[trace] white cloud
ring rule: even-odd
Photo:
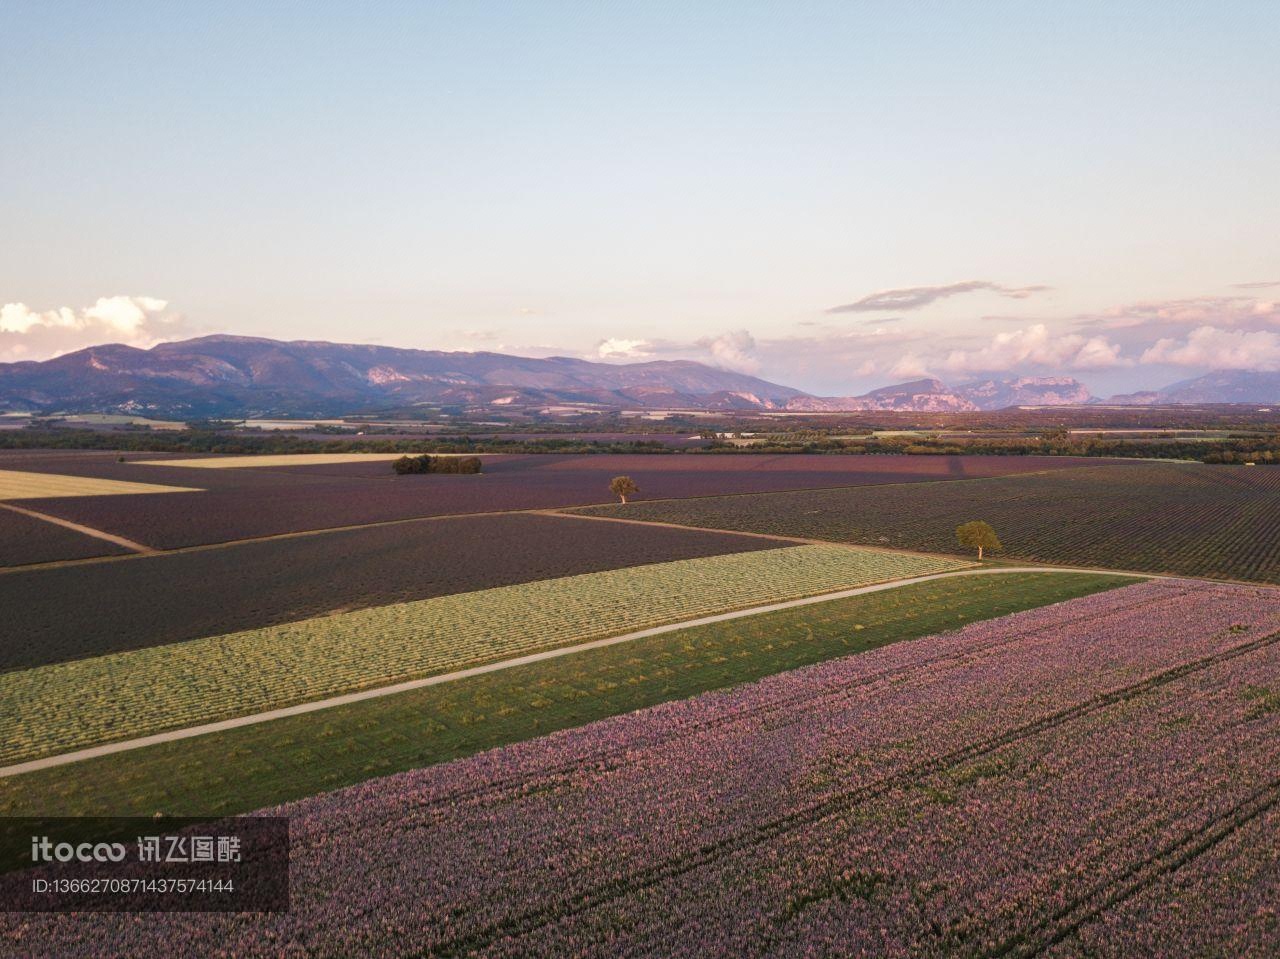
[[[661,339],[636,339],[621,337],[612,337],[599,341],[587,358],[609,362],[630,362],[654,359],[658,357],[688,359],[734,371],[752,374],[759,370],[761,364],[755,355],[756,341],[747,330],[738,330],[701,338],[692,342]]]
[[[988,345],[978,350],[953,350],[940,365],[946,370],[961,372],[989,372],[1008,371],[1024,365],[1031,365],[1080,370],[1109,368],[1131,365],[1132,361],[1120,356],[1120,347],[1101,336],[1086,337],[1079,334],[1052,334],[1046,325],[1041,323],[1021,329],[996,334]]]
[[[635,339],[609,338],[598,343],[596,349],[596,358],[603,360],[632,360],[646,358],[652,356],[652,346],[647,340]]]
[[[65,307],[36,312],[23,303],[9,303],[0,308],[0,359],[48,357],[89,346],[110,342],[145,348],[171,336],[181,318],[166,312],[168,302],[154,297],[117,295],[99,298],[93,305],[77,310]]]
[[[716,337],[699,340],[697,345],[708,351],[711,364],[737,372],[753,374],[760,370],[760,361],[753,355],[756,347],[756,342],[749,332],[745,330],[727,332]]]
[[[1271,371],[1280,370],[1280,336],[1269,330],[1254,330],[1224,329],[1206,325],[1191,331],[1185,339],[1162,338],[1144,352],[1141,359],[1145,363],[1158,363],[1216,369],[1241,369]]]
[[[1117,306],[1097,315],[1088,315],[1077,318],[1078,326],[1112,330],[1141,330],[1146,333],[1169,332],[1201,325],[1253,328],[1280,324],[1280,301],[1249,296],[1232,295],[1194,297],[1169,300],[1140,301]]]
[[[910,379],[929,378],[933,376],[927,364],[922,358],[911,352],[906,352],[888,370],[889,374],[894,377]]]

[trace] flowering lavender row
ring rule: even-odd
[[[1273,806],[1182,867],[1168,874],[1085,925],[1078,933],[1046,954],[1054,959],[1069,959],[1080,954],[1118,959],[1138,955],[1217,955],[1228,951],[1239,959],[1274,959],[1280,939],[1280,858],[1275,837],[1280,834],[1280,809]]]
[[[1271,800],[1280,766],[1280,718],[1267,691],[1280,686],[1280,595],[1256,588],[1165,582],[1138,585],[1015,615],[603,722],[431,769],[382,779],[273,810],[293,818],[293,910],[274,917],[9,917],[0,921],[0,941],[27,955],[324,955],[480,954],[491,955],[977,955],[1052,947],[1078,934],[1106,945],[1108,908],[1156,910],[1171,869],[1200,864],[1200,836],[1256,827],[1240,810]],[[1261,926],[1205,900],[1220,937],[1253,943]]]

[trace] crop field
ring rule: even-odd
[[[213,549],[132,557],[128,561],[8,572],[0,576],[0,672],[291,622],[354,609],[383,606],[501,586],[661,562],[789,546],[788,542],[731,534],[571,520],[541,515],[508,514],[439,519],[242,543]],[[84,541],[83,556],[124,551],[114,545],[0,509],[0,556],[8,544],[9,518],[26,523],[13,531],[14,552],[23,548],[23,536],[41,542],[60,533]],[[67,596],[92,596],[93,602],[67,602]]]
[[[97,454],[15,453],[0,455],[0,466],[126,481],[142,481],[200,488],[203,492],[130,499],[72,496],[40,502],[40,509],[64,519],[121,536],[153,548],[168,549],[299,531],[439,515],[566,507],[610,502],[609,480],[618,474],[632,475],[641,488],[640,500],[887,483],[911,483],[1076,468],[1091,461],[1049,457],[824,456],[820,455],[755,456],[692,454],[624,455],[534,455],[485,457],[485,472],[477,476],[394,476],[388,464],[363,462],[247,469],[206,469],[161,464],[144,466]]]
[[[956,554],[955,529],[961,523],[980,518],[994,525],[1009,557],[1046,562],[1280,583],[1280,469],[1138,462],[959,483],[792,492],[592,508],[583,512],[709,528],[738,530]]]
[[[385,463],[399,458],[403,453],[356,453],[279,454],[261,455],[212,455],[192,458],[136,459],[130,461],[135,465],[150,465],[180,468],[211,469],[327,465],[353,463]]]
[[[0,718],[0,761],[12,763],[93,745],[371,688],[719,612],[965,566],[953,560],[832,546],[802,546],[669,562],[522,584],[344,613],[294,623],[77,660],[0,674],[0,698],[11,707]]]
[[[192,458],[140,459],[131,461],[136,465],[142,465],[204,469],[302,467],[342,464],[359,464],[386,463],[400,458],[404,453],[354,453],[310,453],[251,455],[214,455]],[[435,453],[431,455],[448,457],[467,455],[458,453]],[[489,454],[477,454],[484,458]]]
[[[56,525],[0,507],[0,567],[100,556],[125,554],[129,551],[117,545]],[[15,617],[21,617],[24,612],[22,608],[0,600],[0,608],[5,609],[5,616],[0,619],[0,635],[7,633]]]
[[[162,485],[143,482],[135,482],[60,474],[0,469],[0,501],[41,499],[57,497],[89,497],[143,494],[181,493],[199,492],[194,488]]]
[[[1095,574],[1007,574],[949,578],[683,629],[380,698],[42,770],[0,780],[0,816],[199,815],[240,813],[392,773],[451,760],[501,745],[807,665],[1132,583],[1127,579]]]
[[[164,957],[216,942],[230,955],[275,955],[292,948],[328,955],[656,956],[837,954],[895,957],[1078,955],[1271,955],[1276,940],[1280,863],[1272,831],[1280,798],[1280,597],[1266,589],[1172,581],[1131,586],[852,656],[274,808],[291,819],[291,909],[274,915],[57,916],[0,918],[0,934],[25,955]]]

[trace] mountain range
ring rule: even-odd
[[[115,344],[92,347],[47,360],[0,364],[0,409],[34,412],[126,412],[190,418],[259,415],[328,416],[414,405],[498,410],[577,406],[617,408],[822,412],[863,410],[970,411],[1029,405],[1076,405],[1099,401],[1078,380],[1068,377],[990,379],[951,387],[932,377],[881,388],[859,396],[819,397],[748,375],[685,360],[613,364],[563,357],[533,358],[486,352],[443,352],[377,346],[216,335],[158,345],[148,350]],[[1177,403],[1280,403],[1280,374],[1223,370],[1172,385],[1164,390],[1114,397],[1111,402],[1138,405]]]

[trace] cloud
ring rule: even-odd
[[[887,371],[890,376],[897,378],[909,379],[932,378],[933,374],[924,360],[912,352],[907,352],[900,357]]]
[[[1185,339],[1162,338],[1144,352],[1141,358],[1142,363],[1163,364],[1220,369],[1244,369],[1260,371],[1280,371],[1280,336],[1269,330],[1255,330],[1225,329],[1206,325],[1191,331]]]
[[[1280,287],[1280,280],[1274,280],[1272,281],[1256,281],[1233,284],[1233,288],[1240,289],[1265,289],[1269,288]]]
[[[1007,287],[987,280],[970,280],[941,286],[925,286],[893,289],[876,292],[855,302],[830,308],[826,312],[830,314],[840,313],[915,310],[929,305],[939,300],[966,293],[983,291],[992,292],[1004,297],[1015,299],[1024,299],[1036,293],[1050,290],[1048,286]]]
[[[647,358],[653,356],[653,349],[649,341],[641,339],[608,338],[599,342],[596,347],[595,358],[602,360],[631,360]]]
[[[959,372],[986,372],[1009,371],[1024,366],[1042,366],[1060,369],[1093,370],[1132,365],[1132,361],[1121,357],[1119,346],[1100,336],[1086,337],[1080,334],[1052,334],[1044,323],[1040,323],[1022,329],[996,334],[988,345],[976,350],[953,350],[940,365],[943,369]]]
[[[687,342],[662,339],[639,339],[619,337],[606,338],[598,342],[587,358],[607,362],[634,362],[662,357],[694,360],[724,369],[751,374],[758,372],[761,365],[755,353],[757,345],[753,336],[746,330],[736,330]]]
[[[168,302],[154,297],[117,295],[99,298],[93,305],[78,310],[66,307],[37,312],[23,303],[9,303],[0,308],[0,358],[15,359],[43,358],[111,341],[146,349],[171,336],[180,330],[181,317],[167,312]]]
[[[1100,314],[1076,317],[1076,325],[1086,328],[1113,330],[1143,330],[1149,335],[1199,325],[1258,327],[1280,324],[1280,302],[1248,296],[1206,296],[1166,300],[1139,301],[1115,307]]]
[[[713,364],[722,368],[742,373],[755,374],[760,370],[760,362],[754,354],[757,343],[746,329],[728,332],[712,338],[702,338],[696,344],[707,351]]]

